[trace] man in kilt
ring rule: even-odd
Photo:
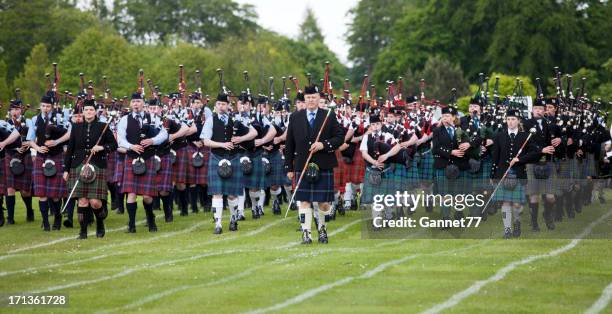
[[[465,152],[470,148],[471,144],[460,135],[461,130],[455,126],[455,119],[457,112],[455,108],[451,106],[447,106],[442,109],[442,117],[440,126],[433,130],[433,142],[432,151],[434,158],[434,175],[436,194],[445,195],[454,195],[470,191],[469,184],[467,177],[467,171],[469,168],[469,163]],[[443,219],[450,220],[450,207],[441,203],[441,211]],[[461,210],[456,209],[454,217],[456,220],[462,218],[463,214]]]
[[[197,213],[198,191],[201,190],[206,194],[208,171],[208,164],[210,152],[210,148],[206,146],[200,138],[205,121],[212,118],[212,112],[209,108],[204,106],[201,97],[199,93],[195,93],[192,97],[192,99],[188,113],[188,120],[192,120],[192,125],[187,134],[187,141],[188,145],[186,150],[187,160],[186,166],[187,172],[186,183],[188,187],[188,196],[191,207],[193,213]],[[187,194],[178,188],[180,215],[184,216],[188,215],[187,200]],[[211,208],[208,205],[204,208],[205,212]]]
[[[28,123],[31,123],[29,119],[27,121],[23,115],[22,101],[17,99],[10,102],[9,117],[7,120],[8,124],[15,128],[19,132],[20,136],[17,140],[6,146],[4,149],[6,155],[4,159],[4,175],[6,179],[6,190],[7,224],[14,224],[15,195],[16,191],[20,191],[21,197],[26,207],[26,221],[30,222],[34,220],[34,212],[32,206],[32,160],[29,147],[26,139],[28,131]]]
[[[106,176],[107,156],[116,150],[117,144],[113,135],[106,123],[98,121],[96,114],[96,107],[93,99],[88,99],[83,102],[83,122],[74,124],[70,135],[64,160],[64,172],[63,177],[68,183],[68,190],[75,190],[71,196],[78,199],[77,215],[80,227],[79,239],[87,239],[88,219],[93,211],[96,221],[96,237],[104,237],[105,233],[104,220],[109,212],[103,206],[102,201],[107,199],[108,192]],[[91,155],[88,163],[86,159]]]
[[[37,153],[34,159],[33,166],[33,178],[34,196],[39,197],[39,204],[42,220],[42,227],[44,231],[50,231],[51,229],[48,218],[49,214],[49,204],[54,217],[53,230],[60,230],[61,226],[61,204],[62,198],[67,196],[66,183],[62,178],[63,161],[63,147],[62,143],[68,140],[70,132],[70,124],[65,121],[62,113],[52,107],[56,100],[53,92],[49,92],[41,98],[40,113],[33,118],[28,130],[27,140],[29,144]]]
[[[168,137],[167,131],[163,129],[157,129],[154,124],[151,115],[143,111],[144,103],[141,93],[137,92],[132,95],[130,103],[131,112],[121,118],[117,126],[117,141],[119,146],[127,149],[127,156],[124,163],[122,187],[122,192],[127,194],[128,227],[127,233],[136,233],[135,223],[137,206],[136,198],[140,194],[143,198],[143,205],[146,215],[149,232],[157,232],[153,210],[152,200],[158,193],[155,164],[154,162],[155,146],[162,144]]]
[[[328,243],[326,224],[326,216],[329,217],[330,209],[330,204],[334,199],[334,187],[333,168],[338,166],[335,151],[344,141],[344,134],[336,119],[332,116],[326,120],[326,116],[331,113],[324,109],[319,109],[320,94],[317,87],[312,85],[305,88],[304,92],[306,103],[306,110],[300,110],[291,115],[287,133],[285,152],[285,170],[289,179],[299,178],[303,169],[309,168],[302,181],[295,192],[295,200],[300,201],[299,209],[300,221],[302,225],[302,244],[312,244],[311,233],[311,227],[313,212],[311,205],[314,201],[319,204],[318,215],[319,243]],[[306,159],[311,153],[310,165],[306,165]],[[320,132],[319,140],[315,140]],[[325,119],[326,125],[322,126]]]
[[[246,135],[240,136],[234,136],[234,123],[240,123],[235,121],[229,111],[229,98],[227,94],[219,94],[216,99],[215,110],[211,118],[206,120],[203,127],[201,137],[205,145],[211,149],[208,167],[208,194],[213,196],[212,203],[212,207],[215,223],[215,227],[214,234],[222,234],[223,196],[227,196],[230,213],[230,231],[237,231],[238,227],[238,217],[237,213],[238,201],[237,196],[242,193],[243,187],[243,179],[237,147],[241,142],[253,140],[258,133],[250,126],[249,131]]]
[[[20,134],[12,125],[5,121],[0,120],[0,162],[5,165],[5,158],[9,158],[9,155],[4,153],[8,150],[21,146]],[[0,167],[0,197],[6,193],[6,178],[5,167]],[[9,207],[8,196],[7,197],[7,203],[8,211],[7,224],[14,224],[14,194],[13,199],[12,208]],[[5,221],[3,209],[0,204],[0,227],[4,225]]]
[[[557,188],[555,185],[556,179],[556,173],[554,165],[554,156],[556,148],[561,144],[561,139],[552,132],[553,128],[548,124],[550,124],[544,117],[544,113],[546,102],[544,98],[539,98],[534,101],[532,108],[532,117],[524,121],[524,128],[533,134],[531,139],[541,152],[539,158],[534,162],[527,165],[527,170],[528,180],[526,188],[526,193],[529,197],[529,202],[531,217],[532,231],[539,231],[538,218],[539,204],[542,193],[545,195],[544,208],[543,216],[548,230],[555,229],[553,213],[555,202],[555,196]]]
[[[291,184],[286,175],[284,169],[284,161],[280,149],[284,142],[286,137],[286,121],[284,118],[290,105],[289,99],[284,98],[276,102],[270,127],[275,129],[275,135],[272,141],[265,145],[264,146],[265,153],[264,154],[265,158],[269,161],[270,167],[270,173],[265,175],[265,186],[270,188],[270,193],[273,198],[272,212],[276,215],[281,215],[281,209],[280,205],[282,201],[281,195],[283,186],[290,189]]]
[[[497,133],[492,150],[492,166],[490,174],[495,184],[501,184],[493,196],[491,200],[502,203],[502,217],[504,228],[504,238],[519,237],[521,233],[521,227],[520,216],[526,201],[524,188],[524,184],[527,179],[526,164],[539,157],[539,153],[536,146],[531,142],[527,142],[520,155],[518,154],[521,147],[527,141],[529,133],[519,130],[520,120],[520,111],[513,109],[509,109],[506,113],[506,120],[507,128]],[[510,166],[508,174],[504,181],[500,181]]]
[[[418,106],[418,96],[410,96],[406,98],[406,113],[408,118],[416,121],[415,127],[417,136],[419,137],[416,144],[416,151],[413,157],[417,163],[420,182],[420,187],[426,195],[433,191],[433,182],[434,160],[432,152],[433,120],[429,113],[425,109]],[[427,212],[433,212],[433,204],[425,204],[425,208]]]

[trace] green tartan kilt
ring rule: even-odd
[[[421,181],[432,182],[434,177],[434,170],[433,165],[434,163],[434,159],[430,149],[422,153],[421,159],[418,165],[418,170]]]
[[[418,168],[416,161],[413,160],[412,165],[409,169],[402,165],[396,164],[393,172],[390,176],[390,178],[393,182],[393,192],[398,191],[402,192],[405,191],[409,191],[414,189],[418,186],[420,182],[420,178]]]
[[[392,167],[388,167],[383,170],[382,179],[379,185],[375,186],[370,183],[369,178],[372,172],[372,167],[366,167],[362,191],[360,200],[361,204],[372,204],[375,195],[379,195],[394,194],[395,184],[395,180],[393,180],[393,171]]]
[[[475,190],[487,190],[492,188],[490,184],[490,177],[492,165],[492,159],[487,156],[481,160],[481,166],[480,170],[476,173],[469,173],[468,171],[468,176],[471,180],[472,188]]]
[[[96,199],[103,200],[107,199],[108,190],[106,180],[106,170],[93,165],[96,173],[96,177],[94,181],[90,183],[85,183],[79,180],[78,184],[72,196],[74,198],[79,198]],[[68,186],[68,192],[72,191],[72,190],[78,178],[83,165],[80,165],[76,168],[71,168],[69,173]]]
[[[590,176],[592,177],[597,175],[595,158],[593,154],[589,153],[587,153],[586,158],[584,158],[580,160],[578,160],[578,168],[580,173],[579,175],[579,179],[584,180],[585,180]]]
[[[445,176],[445,167],[440,169],[434,169],[434,189],[435,193],[443,195],[450,194],[452,195],[473,193],[472,188],[472,183],[470,179],[468,171],[460,171],[458,178],[450,180]]]
[[[555,166],[553,162],[547,162],[552,169],[550,177],[547,179],[536,179],[534,175],[534,164],[527,164],[526,169],[528,178],[527,183],[525,188],[527,196],[528,195],[553,194],[558,194],[558,188],[555,183],[557,183],[557,172]]]
[[[526,202],[525,189],[523,185],[519,183],[513,190],[508,190],[504,188],[503,184],[499,187],[493,196],[491,201],[502,202],[510,202],[523,204]]]

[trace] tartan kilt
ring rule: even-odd
[[[192,144],[187,147],[187,159],[188,157],[187,166],[187,184],[192,185],[206,185],[208,182],[208,177],[209,161],[211,153],[210,152],[210,148],[206,147],[198,148]],[[203,166],[199,168],[195,168],[192,163],[192,157],[194,153],[198,152],[199,150],[203,155]]]
[[[490,184],[490,174],[492,166],[492,161],[491,157],[487,156],[481,160],[481,168],[478,172],[473,174],[469,172],[469,175],[472,181],[472,188],[478,190],[487,190],[492,188]]]
[[[391,177],[393,188],[392,192],[398,191],[403,192],[412,190],[419,186],[420,180],[417,163],[413,159],[412,166],[408,169],[403,165],[395,164],[395,169]]]
[[[169,192],[173,190],[172,177],[173,168],[172,166],[170,154],[169,153],[163,156],[160,156],[161,161],[161,165],[160,169],[156,174],[156,186],[158,192]]]
[[[117,155],[116,157],[115,151],[107,155],[107,159],[106,168],[103,170],[107,173],[105,177],[108,183],[113,183],[112,178],[113,180],[113,173],[115,166]]]
[[[246,154],[239,154],[237,158],[238,170],[242,179],[242,184],[250,190],[261,190],[266,188],[266,180],[264,171],[262,158],[263,154],[255,155],[257,156]],[[244,156],[249,156],[252,163],[252,172],[248,175],[244,175],[241,168],[240,163],[240,158]],[[232,160],[232,167],[234,166],[234,162]],[[216,173],[216,163],[215,165],[215,175]]]
[[[286,174],[284,168],[284,161],[281,154],[279,150],[267,154],[267,158],[268,158],[271,164],[271,173],[265,177],[265,186],[268,187],[273,186],[290,185],[291,183]]]
[[[434,160],[433,156],[431,152],[431,148],[426,151],[421,153],[422,154],[421,159],[418,165],[420,178],[424,181],[433,181],[434,177],[434,167],[433,169]]]
[[[232,176],[227,179],[222,179],[217,172],[219,161],[224,158],[218,156],[211,152],[209,155],[208,172],[207,170],[208,176],[207,180],[208,184],[208,189],[207,191],[209,195],[230,195],[234,196],[242,194],[244,189],[242,172],[239,161],[240,156],[236,155],[230,159],[232,171]]]
[[[6,180],[5,171],[4,167],[0,167],[0,195],[5,195],[6,193]],[[5,162],[6,157],[2,157],[0,160],[0,161],[3,165]]]
[[[434,169],[434,190],[436,194],[452,194],[450,195],[472,193],[472,183],[470,179],[468,171],[461,170],[457,179],[451,180],[447,179],[445,175],[445,167],[440,169]]]
[[[510,202],[523,204],[526,202],[525,189],[523,185],[519,183],[513,190],[508,190],[504,188],[503,184],[500,186],[492,197],[492,201],[501,202]]]
[[[550,177],[547,179],[536,179],[534,175],[534,164],[527,164],[526,169],[528,178],[526,186],[526,195],[551,194],[558,194],[558,188],[554,185],[557,181],[556,177],[557,175],[555,165],[551,162],[546,162],[551,165],[552,169]]]
[[[338,166],[333,168],[334,182],[334,190],[339,192],[344,193],[346,180],[345,179],[345,173],[347,173],[348,169],[348,165],[343,161],[341,153],[338,149],[335,152],[336,158],[338,162]]]
[[[366,167],[365,172],[363,186],[361,193],[360,204],[372,204],[375,195],[379,195],[394,194],[395,184],[393,177],[393,171],[392,167],[388,167],[383,170],[382,179],[380,184],[376,186],[371,184],[369,181],[369,178],[372,172],[371,167]]]
[[[158,190],[156,186],[157,182],[153,157],[145,160],[146,169],[146,173],[142,175],[135,175],[132,170],[132,164],[133,158],[126,156],[124,164],[122,187],[122,193],[134,193],[137,195],[151,196],[152,197],[157,196]]]
[[[172,167],[172,181],[176,183],[187,183],[188,171],[188,166],[190,162],[188,146],[186,146],[176,150],[176,158],[175,163],[171,165]]]
[[[62,179],[63,171],[63,154],[61,153],[54,156],[41,157],[37,155],[34,160],[32,173],[34,196],[37,197],[60,198],[67,197],[66,182]],[[52,177],[46,177],[43,173],[43,164],[46,159],[50,159],[54,161],[57,168],[56,174]]]
[[[107,200],[108,191],[106,181],[106,169],[101,169],[96,166],[92,164],[95,167],[96,177],[94,181],[90,183],[79,182],[72,196],[74,198],[81,198]],[[71,191],[75,184],[78,178],[83,165],[80,165],[76,168],[71,168],[69,172],[68,187],[68,191]]]
[[[363,182],[365,174],[365,170],[366,166],[365,161],[360,150],[357,149],[353,157],[353,164],[347,164],[347,170],[344,174],[344,178],[345,182],[349,182],[355,184],[359,184]]]
[[[125,162],[126,154],[121,153],[117,152],[114,152],[113,155],[115,155],[115,161],[112,175],[112,179],[110,179],[110,182],[113,183],[122,184],[123,178],[123,174],[125,166]]]
[[[295,194],[295,200],[299,201],[314,202],[334,202],[334,182],[333,171],[330,169],[320,169],[318,181],[313,183],[307,182],[306,178],[303,178]],[[302,172],[296,172],[295,177],[299,178]]]
[[[557,180],[558,190],[559,194],[568,191],[573,183],[572,174],[573,168],[575,168],[576,164],[574,159],[566,159],[564,160],[560,160],[555,163],[556,167],[557,175]]]
[[[578,161],[578,166],[580,174],[579,175],[579,179],[583,180],[588,178],[586,177],[590,176],[593,177],[597,175],[595,158],[593,154],[589,153],[587,153],[586,158],[582,158],[584,159]]]
[[[13,175],[10,169],[10,162],[13,157],[18,154],[14,151],[7,151],[4,160],[4,176],[6,179],[6,187],[14,188],[16,190],[29,193],[32,191],[32,173],[33,163],[32,158],[28,150],[21,159],[24,165],[24,173],[18,176]]]

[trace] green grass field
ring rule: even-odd
[[[143,311],[165,313],[197,312],[202,313],[286,312],[307,313],[453,312],[462,313],[495,312],[575,313],[603,307],[602,312],[612,313],[606,294],[612,293],[612,246],[610,240],[588,239],[588,232],[596,233],[612,229],[612,217],[607,209],[609,203],[589,208],[570,223],[567,219],[556,227],[576,233],[576,239],[446,240],[385,239],[373,240],[362,239],[361,212],[350,212],[329,223],[330,244],[302,246],[294,215],[286,219],[271,215],[269,209],[261,220],[240,222],[238,233],[229,233],[224,219],[224,234],[212,235],[211,213],[180,217],[176,214],[174,223],[164,223],[162,214],[157,211],[159,232],[150,234],[143,225],[144,211],[139,207],[137,234],[124,234],[127,216],[111,213],[107,221],[106,238],[98,239],[90,232],[89,240],[75,240],[79,229],[65,229],[46,233],[41,230],[39,212],[34,223],[25,223],[25,210],[20,206],[16,213],[17,225],[0,227],[0,294],[40,293],[69,295],[68,307],[0,307],[0,312],[119,313]],[[528,215],[523,214],[524,236],[529,236]],[[489,218],[501,226],[500,213]]]

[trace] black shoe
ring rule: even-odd
[[[33,210],[28,210],[30,211],[27,211],[26,221],[29,222],[33,222],[34,220],[34,214]]]
[[[516,238],[520,237],[521,233],[521,225],[520,221],[516,221],[513,226],[513,229],[512,236]]]
[[[296,211],[297,209],[297,205],[294,201],[292,204],[291,202],[290,209],[292,211]]]
[[[319,231],[319,235],[318,242],[323,244],[327,244],[328,242],[328,238],[325,226],[321,226],[321,228],[317,231]]]
[[[351,203],[350,210],[355,211],[357,210],[357,204],[356,200],[352,200]]]
[[[181,211],[180,214],[180,216],[188,216],[188,211]]]
[[[400,217],[404,217],[406,216],[403,208],[401,207],[400,206],[397,210],[397,216]]]
[[[84,240],[82,239],[87,239],[87,232],[80,232],[78,238],[76,239]]]
[[[538,224],[536,223],[537,224],[532,224],[532,231],[535,232],[540,232],[540,229]]]
[[[60,230],[61,228],[61,216],[55,216],[54,221],[52,226],[52,230]]]
[[[512,232],[511,228],[505,228],[504,237],[504,239],[510,239],[512,236]]]
[[[463,212],[461,211],[457,211],[456,213],[455,211],[454,218],[456,220],[462,220],[460,219],[464,218]]]
[[[105,230],[104,221],[99,219],[96,222],[96,237],[99,238],[103,238],[105,235]]]
[[[274,215],[280,215],[281,213],[280,203],[278,199],[275,199],[273,202],[272,210]]]
[[[260,218],[259,211],[258,212],[257,208],[256,208],[252,210],[252,219],[258,219]]]
[[[246,219],[244,215],[240,214],[237,219],[239,221],[245,221]]]
[[[606,202],[606,200],[603,195],[600,195],[598,198],[598,199],[600,203],[601,204],[605,204]]]
[[[165,222],[168,223],[173,222],[173,216],[166,216],[165,218]]]
[[[195,214],[199,213],[199,209],[197,207],[192,209],[192,213]]]
[[[136,233],[136,227],[134,226],[128,226],[127,231],[126,229],[126,233]]]
[[[346,210],[343,205],[343,203],[339,202],[339,203],[336,209],[338,214],[341,216],[344,216],[346,212]]]
[[[575,213],[573,209],[568,209],[567,211],[567,215],[569,219],[571,219],[575,218]]]
[[[555,210],[554,215],[554,221],[557,222],[562,222],[563,218],[563,214],[561,209],[561,211],[557,210]]]
[[[229,231],[237,231],[238,229],[238,225],[236,221],[230,221],[229,227]]]
[[[49,232],[50,230],[51,232],[51,228],[50,225],[48,221],[43,221],[42,225],[43,231]]]
[[[63,224],[65,228],[73,228],[73,221],[71,219],[67,219],[63,221]]]
[[[312,239],[309,232],[307,230],[303,230],[302,239],[301,245],[302,244],[312,244]]]
[[[255,207],[257,208],[259,213],[258,212],[259,216],[264,216],[264,212],[263,207],[259,206]],[[266,206],[268,205],[263,205]]]
[[[122,208],[117,208],[115,211],[115,213],[120,215],[124,214],[124,209]]]
[[[4,226],[5,222],[5,218],[3,213],[1,214],[0,215],[0,227]]]
[[[156,232],[158,231],[154,218],[152,219],[151,220],[148,225],[149,232]]]
[[[14,219],[12,218],[7,218],[7,222],[6,220],[7,225],[14,225],[15,223]]]
[[[546,225],[548,230],[553,230],[555,229],[555,225],[553,221],[551,219],[550,221],[546,221]]]
[[[222,227],[218,226],[219,227],[215,227],[214,232],[214,234],[222,234]]]
[[[425,209],[426,212],[429,213],[433,212],[433,206],[426,206]]]

